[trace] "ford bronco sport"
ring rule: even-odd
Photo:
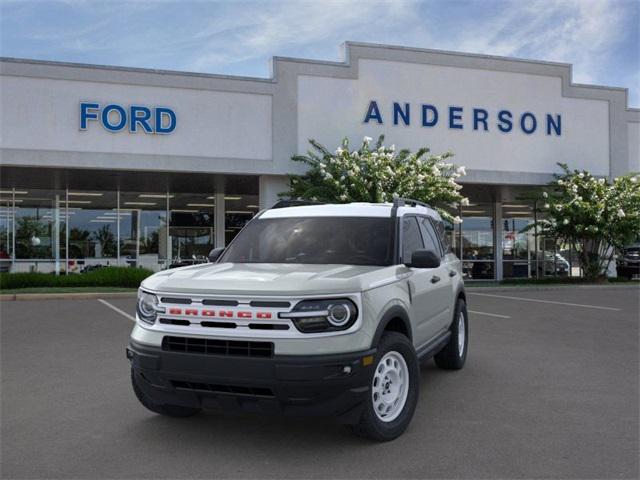
[[[433,356],[442,369],[462,369],[467,355],[468,321],[460,262],[448,249],[442,217],[430,207],[412,200],[396,199],[393,204],[353,204],[296,206],[264,210],[249,222],[225,250],[212,250],[210,263],[162,271],[147,278],[138,289],[137,320],[127,349],[134,392],[145,408],[163,415],[185,417],[198,413],[202,408],[332,416],[351,426],[355,433],[381,441],[394,439],[406,429],[417,405],[420,381],[419,361]]]

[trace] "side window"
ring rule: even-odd
[[[411,260],[412,253],[416,250],[424,248],[416,217],[412,216],[405,216],[402,221],[402,261],[407,262]]]
[[[434,224],[438,235],[439,235],[445,254],[451,253],[451,248],[449,236],[447,234],[445,224],[443,221],[434,222]]]
[[[426,218],[420,217],[419,221],[421,230],[425,245],[425,249],[431,250],[442,257],[443,253],[438,240],[435,232],[430,221]]]

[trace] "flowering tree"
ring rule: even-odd
[[[550,184],[550,188],[542,192],[544,206],[542,210],[546,214],[546,218],[540,221],[541,233],[561,240],[572,245],[577,252],[580,264],[587,279],[594,279],[602,275],[607,269],[615,251],[634,241],[640,234],[640,175],[632,174],[616,178],[611,182],[604,178],[596,178],[586,171],[570,170],[566,164],[559,163],[563,173],[556,176],[556,180]]]
[[[363,142],[358,149],[350,150],[349,140],[345,138],[335,152],[331,152],[313,139],[309,140],[313,148],[305,155],[293,156],[292,160],[307,164],[311,168],[303,175],[290,175],[290,190],[280,195],[284,197],[315,200],[335,203],[358,202],[390,202],[396,197],[405,197],[425,202],[434,206],[445,219],[457,223],[461,221],[459,217],[454,217],[441,207],[448,205],[468,205],[468,199],[460,193],[462,186],[455,181],[466,173],[464,167],[458,167],[446,161],[454,154],[428,155],[429,149],[424,147],[413,153],[406,149],[396,152],[394,145],[388,147],[383,145],[384,137],[381,135],[373,147],[371,137],[364,137]]]

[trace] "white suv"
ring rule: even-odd
[[[467,356],[468,321],[460,262],[447,246],[444,224],[437,211],[417,201],[398,199],[392,204],[307,205],[264,210],[251,220],[227,248],[211,251],[211,263],[158,272],[145,280],[139,289],[137,318],[128,349],[134,391],[143,405],[154,412],[172,416],[191,416],[203,408],[238,409],[249,411],[332,416],[349,425],[357,433],[383,442],[399,436],[408,426],[417,404],[419,391],[419,361],[434,356],[439,368],[461,369]]]

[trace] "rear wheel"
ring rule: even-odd
[[[144,381],[144,380],[138,377],[132,367],[131,372],[131,377],[133,389],[136,396],[142,405],[152,412],[162,415],[173,417],[190,417],[200,412],[201,408],[196,408],[165,404],[161,405],[154,402],[140,387],[139,382]]]
[[[417,357],[412,344],[406,336],[395,332],[387,332],[382,336],[374,362],[375,368],[372,373],[370,393],[367,397],[365,408],[358,424],[349,427],[358,435],[378,441],[387,441],[395,439],[405,431],[413,416],[417,404],[419,389],[418,381],[419,377],[419,370]]]
[[[464,299],[458,299],[455,310],[454,319],[450,328],[451,335],[448,343],[434,358],[436,364],[439,368],[453,370],[457,370],[463,368],[467,356],[468,342],[468,315]]]

